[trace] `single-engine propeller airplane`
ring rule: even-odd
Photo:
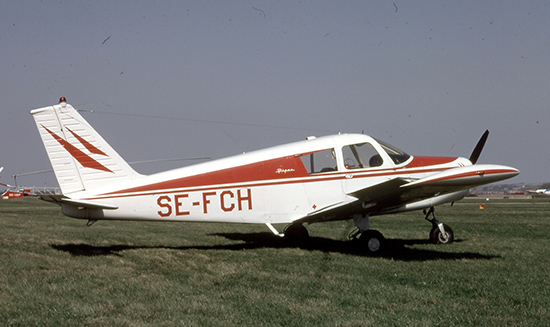
[[[309,137],[305,140],[149,175],[139,174],[107,143],[65,99],[61,98],[58,104],[31,111],[62,192],[60,196],[43,196],[44,200],[57,202],[65,215],[86,220],[91,224],[98,220],[118,220],[247,223],[264,224],[275,234],[295,241],[309,238],[305,224],[352,219],[358,230],[351,236],[372,253],[382,250],[385,240],[381,233],[370,228],[369,217],[413,210],[429,210],[424,217],[432,223],[430,240],[435,243],[451,243],[454,238],[452,229],[436,219],[434,207],[444,203],[452,203],[466,196],[469,188],[510,178],[520,173],[513,167],[490,164],[476,164],[488,136],[485,132],[469,158],[412,156],[386,143],[363,134],[342,134],[319,137]],[[272,224],[288,224],[282,234]]]

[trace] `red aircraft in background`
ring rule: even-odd
[[[26,189],[12,190],[10,189],[15,189],[16,187],[4,183],[0,183],[0,185],[2,185],[8,188],[3,194],[2,192],[2,199],[5,200],[19,198],[32,195],[31,194],[31,190],[30,189]],[[0,167],[0,173],[3,169],[3,167]]]

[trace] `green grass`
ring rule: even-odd
[[[363,254],[345,239],[353,227],[350,221],[308,225],[312,238],[309,246],[289,247],[261,225],[113,222],[101,221],[88,228],[84,221],[63,217],[58,206],[27,198],[0,202],[0,326],[363,326],[546,326],[550,320],[550,203],[546,200],[490,200],[483,211],[477,207],[482,200],[468,200],[436,209],[438,218],[454,229],[456,242],[449,245],[432,245],[427,242],[430,226],[419,212],[371,218],[371,226],[381,231],[389,240],[389,251],[374,257]]]

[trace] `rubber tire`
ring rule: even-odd
[[[431,229],[429,237],[430,241],[434,244],[449,244],[453,243],[454,239],[454,234],[452,230],[448,225],[444,224],[443,225],[444,229],[447,234],[448,234],[448,238],[446,239],[443,238],[441,232],[437,226],[435,226]]]
[[[309,238],[309,233],[307,229],[302,225],[304,224],[291,224],[285,229],[284,234],[284,238],[287,243],[293,245],[300,245],[306,242]]]
[[[386,241],[383,235],[379,231],[375,230],[367,230],[361,234],[359,238],[360,242],[366,251],[372,254],[379,253],[384,250]]]

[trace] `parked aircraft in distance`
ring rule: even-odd
[[[353,235],[370,253],[382,250],[385,240],[381,233],[370,228],[369,216],[389,214],[413,210],[429,210],[424,217],[432,223],[430,238],[433,243],[451,243],[454,238],[452,229],[436,219],[434,206],[457,201],[467,195],[469,188],[510,178],[520,173],[517,169],[501,165],[476,163],[488,136],[485,132],[469,158],[412,156],[386,143],[363,134],[342,134],[319,137],[309,137],[305,140],[150,175],[140,175],[98,134],[74,108],[62,98],[58,104],[31,111],[62,192],[61,196],[43,196],[43,199],[58,203],[65,215],[86,220],[90,224],[98,220],[128,220],[243,223],[265,224],[273,233],[291,240],[304,240],[310,235],[303,224],[352,219],[358,230]],[[287,224],[283,235],[272,224]]]
[[[17,191],[16,191],[8,189],[1,195],[3,201],[4,200],[9,200],[24,197],[31,196],[30,189],[21,189]],[[1,183],[0,184],[1,184],[5,186],[9,186],[8,185]]]
[[[17,190],[16,191],[17,187],[9,185],[10,184],[0,183],[0,184],[8,188],[1,194],[2,200],[7,200],[24,197],[32,195],[31,194],[31,189],[29,188],[21,188]],[[0,167],[0,173],[3,169],[3,167]]]
[[[547,189],[544,188],[540,189],[532,190],[528,191],[528,193],[535,194],[550,195],[550,188]]]

